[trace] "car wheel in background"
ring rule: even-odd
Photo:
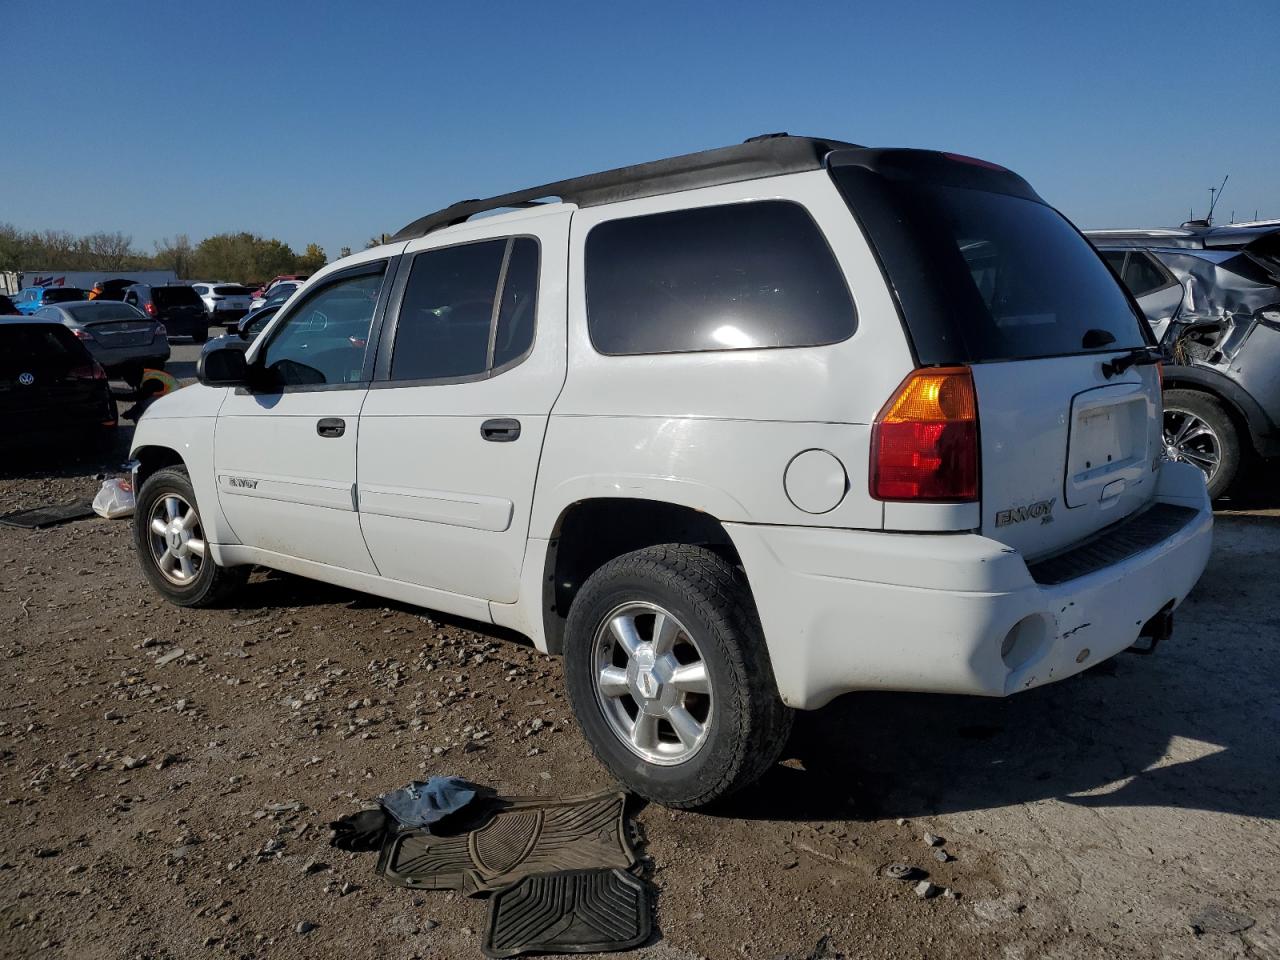
[[[179,467],[169,467],[158,471],[147,479],[135,494],[134,534],[136,551],[145,576],[155,589],[171,602],[183,607],[206,607],[218,605],[246,582],[249,567],[218,567],[210,554],[195,495],[186,470]]]
[[[569,701],[595,754],[622,784],[643,797],[675,808],[702,807],[754,782],[777,760],[789,733],[793,714],[780,700],[754,604],[742,573],[709,549],[669,543],[630,553],[610,561],[589,577],[572,604],[566,628],[564,665]]]
[[[1164,392],[1164,414],[1163,429],[1166,456],[1170,459],[1195,465],[1204,473],[1210,499],[1216,499],[1228,492],[1238,473],[1244,456],[1244,450],[1238,430],[1222,406],[1215,398],[1196,390],[1171,389]]]

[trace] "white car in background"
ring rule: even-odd
[[[215,283],[197,283],[191,285],[203,301],[213,323],[228,326],[234,325],[251,310],[252,292],[249,288],[241,285],[223,282]]]
[[[250,311],[256,311],[267,306],[275,306],[284,303],[305,281],[279,281],[275,283],[260,296],[254,297],[251,302]]]

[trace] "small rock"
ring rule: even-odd
[[[943,899],[956,900],[960,897],[954,890],[946,886],[942,891],[942,895]]]
[[[948,863],[952,858],[945,849],[939,847],[934,850],[933,857],[940,863]]]
[[[122,719],[122,715],[117,711],[113,709],[109,709],[103,713],[103,719],[106,721],[112,721]]]
[[[911,865],[899,863],[895,863],[885,866],[882,870],[882,875],[888,879],[904,882],[914,880],[921,876],[921,871]]]
[[[34,851],[34,856],[38,858],[50,858],[58,856],[61,851],[55,848],[40,848]]]
[[[931,847],[941,847],[945,842],[944,838],[930,832],[926,832],[923,836],[923,839],[926,844]]]
[[[905,826],[907,822],[905,818],[900,817],[896,819],[896,824],[901,827],[901,826]]]
[[[156,666],[164,666],[184,656],[186,652],[183,648],[177,647],[160,657],[155,662]]]
[[[338,890],[340,896],[345,896],[359,889],[359,886],[348,881],[343,883]]]
[[[1241,932],[1255,925],[1253,918],[1226,910],[1215,904],[1208,904],[1190,918],[1189,924],[1192,932],[1198,935],[1205,933],[1220,934],[1232,934]]]
[[[938,895],[941,890],[935,885],[927,879],[919,882],[914,888],[916,895],[922,899],[929,899]]]
[[[306,860],[301,872],[305,875],[317,873],[328,869],[328,864],[317,861],[313,858]]]
[[[127,770],[134,770],[144,766],[147,762],[147,758],[145,755],[137,758],[127,756],[122,759],[122,769]]]
[[[431,919],[427,919],[421,922],[422,928],[428,930],[434,929],[439,926],[438,922]]]
[[[294,931],[298,934],[303,935],[307,934],[316,929],[316,925],[307,921],[302,921],[297,924]]]

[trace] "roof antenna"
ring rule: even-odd
[[[1215,188],[1210,188],[1211,201],[1208,213],[1205,219],[1207,224],[1211,225],[1214,210],[1217,200],[1220,199],[1221,194],[1230,175],[1225,175],[1221,185],[1215,191]]]

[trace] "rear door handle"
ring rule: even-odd
[[[487,419],[481,426],[481,434],[484,440],[495,442],[513,442],[519,437],[521,430],[521,425],[518,420],[510,418]]]
[[[335,438],[342,437],[345,432],[345,421],[341,418],[322,418],[317,422],[316,431],[319,436],[327,438]]]

